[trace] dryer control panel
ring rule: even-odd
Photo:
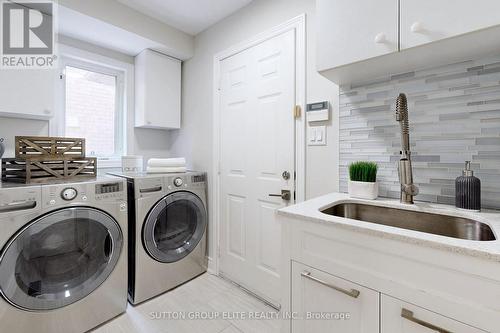
[[[206,187],[206,173],[186,173],[188,174],[169,176],[164,178],[166,190],[174,190],[179,189],[177,190],[186,189],[186,190],[193,189],[202,188]]]

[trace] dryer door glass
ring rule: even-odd
[[[98,210],[81,207],[73,207],[52,212],[32,222],[19,231],[7,244],[0,258],[0,290],[5,299],[13,305],[25,310],[42,311],[60,308],[75,302],[87,296],[101,285],[114,269],[120,255],[123,242],[123,237],[119,226],[111,216]]]
[[[193,251],[204,236],[207,223],[207,216],[205,208],[199,197],[190,192],[185,192],[181,191],[168,195],[157,203],[150,212],[143,227],[143,239],[146,250],[152,258],[158,261],[166,263],[175,262],[183,258]]]

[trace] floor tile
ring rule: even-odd
[[[223,333],[244,333],[235,327],[236,326],[231,325],[222,331],[220,332]]]
[[[224,333],[279,333],[279,319],[255,319],[256,316],[277,316],[277,311],[245,292],[235,285],[214,275],[205,274],[171,291],[161,295],[151,300],[134,307],[129,305],[126,313],[96,329],[93,333]]]

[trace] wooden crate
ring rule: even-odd
[[[85,158],[85,139],[81,138],[48,137],[26,136],[15,136],[15,155],[17,159],[22,158],[39,157],[57,159],[61,159],[67,157],[78,157]]]
[[[2,160],[2,181],[7,182],[13,182],[30,184],[31,183],[42,183],[61,180],[76,180],[96,177],[97,173],[97,158],[70,158],[57,160],[38,158],[25,158],[21,159],[11,158],[6,158]]]

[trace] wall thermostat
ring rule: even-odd
[[[307,114],[307,121],[309,122],[328,121],[329,119],[329,102],[327,101],[323,101],[325,102],[320,102],[307,104],[306,110]]]

